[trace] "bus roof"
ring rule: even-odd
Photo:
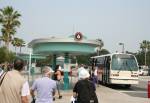
[[[103,55],[97,56],[92,56],[91,58],[103,57],[106,56],[111,56],[115,54],[124,54],[131,55],[133,54],[121,53],[112,53],[110,54]]]

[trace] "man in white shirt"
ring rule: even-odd
[[[45,66],[43,69],[43,77],[41,78],[37,78],[39,79],[35,80],[31,88],[31,94],[34,99],[35,94],[34,93],[36,90],[37,94],[36,99],[36,103],[53,103],[53,96],[55,95],[56,87],[56,82],[50,78],[52,72],[53,72],[50,67]]]

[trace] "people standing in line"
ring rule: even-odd
[[[21,59],[15,59],[14,62],[14,69],[10,71],[4,72],[1,77],[0,82],[1,80],[0,91],[0,103],[29,103],[29,96],[30,94],[29,85],[27,81],[25,79],[21,74],[20,72],[23,70],[24,65],[24,61]]]
[[[56,65],[54,75],[54,79],[56,82],[58,92],[59,98],[60,100],[62,97],[62,96],[60,92],[60,82],[62,78],[61,71],[61,66],[60,65]],[[55,101],[55,96],[54,99]]]
[[[80,79],[79,80],[75,85],[73,89],[73,97],[76,98],[77,98],[77,103],[98,103],[98,101],[96,93],[95,94],[96,89],[94,85],[90,80],[89,82],[89,76],[90,76],[87,70],[84,69],[80,71],[79,76]]]
[[[35,98],[35,96],[34,92],[37,91],[36,102],[34,103],[53,103],[53,96],[55,95],[56,87],[56,82],[50,78],[52,74],[52,72],[53,72],[51,68],[47,66],[45,66],[42,71],[43,75],[43,77],[36,80],[34,82],[31,88],[31,92],[32,98]]]

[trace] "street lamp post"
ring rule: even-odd
[[[122,53],[124,53],[124,43],[119,43],[119,45],[122,45]]]
[[[147,53],[146,55],[147,51],[147,40],[146,42],[145,53],[145,67],[147,64],[146,62],[147,58]]]
[[[146,56],[147,48],[145,48],[145,67],[147,65],[146,60]]]
[[[32,49],[30,47],[29,52],[29,63],[28,76],[28,81],[30,81],[30,77],[31,73],[30,74],[31,68],[31,62],[32,56],[31,58],[32,54]]]

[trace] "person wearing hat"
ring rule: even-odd
[[[77,103],[98,103],[98,101],[95,91],[96,90],[94,85],[90,80],[89,82],[89,77],[90,75],[88,71],[84,69],[80,71],[79,74],[79,80],[75,85],[73,89],[73,97],[76,98],[77,98]]]
[[[31,94],[34,99],[35,96],[34,91],[37,91],[37,94],[35,103],[53,103],[53,96],[55,95],[56,87],[56,82],[50,78],[53,72],[54,72],[50,67],[46,66],[43,68],[42,74],[43,72],[43,77],[36,80],[34,82],[31,88]]]
[[[80,80],[79,73],[80,75],[80,70],[81,72],[84,68],[85,69],[83,64],[81,64],[78,69],[78,80]]]

